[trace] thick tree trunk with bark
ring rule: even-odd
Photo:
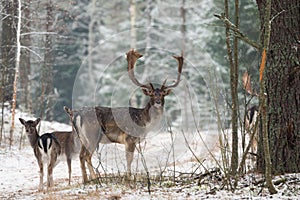
[[[272,172],[276,174],[298,172],[300,172],[300,111],[300,92],[299,88],[300,84],[300,28],[300,0],[288,0],[286,1],[272,1],[271,16],[273,17],[272,22],[266,72],[266,86],[268,113],[267,112],[268,121],[269,141],[272,166]],[[263,20],[265,5],[265,0],[257,0],[257,2],[263,25]],[[260,171],[264,169],[264,157],[259,147],[258,167]]]
[[[41,112],[45,111],[45,119],[49,120],[53,120],[53,112],[52,108],[54,100],[53,77],[53,65],[54,61],[53,50],[53,36],[50,34],[46,34],[45,39],[45,47],[44,62],[42,80],[42,107]],[[48,32],[52,32],[53,30],[53,19],[54,21],[53,12],[53,5],[51,0],[49,0],[46,4],[47,13],[46,22],[46,31]]]
[[[2,60],[1,64],[4,70],[3,74],[4,84],[3,90],[2,93],[4,99],[2,100],[6,101],[10,101],[12,100],[13,92],[13,88],[15,64],[16,48],[16,25],[17,20],[15,17],[17,13],[17,7],[18,3],[17,0],[8,1],[4,0],[1,1],[3,8],[1,17],[2,21],[2,33],[1,40],[2,38],[1,45],[1,56]]]

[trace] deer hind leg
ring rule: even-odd
[[[82,146],[80,154],[80,161],[82,173],[83,179],[83,183],[87,183],[88,182],[88,178],[87,175],[85,162],[86,162],[90,173],[91,179],[95,179],[97,177],[93,167],[92,164],[92,153],[89,152],[86,148],[87,147]]]
[[[71,181],[71,171],[72,173],[71,165],[71,161],[72,161],[70,156],[67,156],[67,162],[68,168],[69,178],[68,185],[70,185]]]
[[[53,167],[50,163],[48,167],[47,182],[47,187],[49,188],[53,186],[53,174],[52,176],[53,171]]]
[[[37,157],[37,159],[40,171],[39,172],[40,175],[39,188],[38,190],[41,191],[43,191],[43,162],[41,157]]]
[[[95,174],[94,168],[92,164],[92,153],[90,153],[87,149],[86,156],[86,160],[87,164],[90,174],[90,178],[92,179],[96,179],[97,177],[96,172]]]
[[[83,179],[83,183],[87,183],[88,181],[86,170],[85,162],[86,160],[86,151],[87,151],[85,147],[82,145],[79,158],[80,158],[80,163],[82,174]]]
[[[48,167],[47,182],[47,187],[49,188],[53,186],[53,169],[55,165],[57,159],[57,155],[55,153],[54,155],[51,155],[50,160]],[[53,154],[53,152],[51,153]]]

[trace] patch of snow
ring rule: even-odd
[[[16,112],[16,123],[14,138],[14,144],[10,149],[7,144],[1,146],[0,151],[0,199],[108,199],[216,199],[267,199],[271,198],[276,199],[298,199],[300,194],[299,182],[300,178],[299,174],[289,175],[298,181],[298,186],[293,187],[289,187],[285,184],[278,186],[280,192],[275,195],[269,195],[267,191],[259,186],[253,186],[253,181],[262,178],[262,175],[246,174],[240,182],[235,193],[220,189],[222,185],[217,176],[211,180],[203,180],[200,185],[196,185],[198,179],[194,179],[195,175],[204,171],[203,168],[210,169],[216,166],[216,161],[221,159],[220,147],[218,143],[219,136],[216,130],[204,131],[200,133],[193,133],[185,136],[179,131],[174,130],[172,134],[167,132],[161,133],[150,133],[142,143],[140,153],[139,154],[136,150],[132,168],[137,178],[141,173],[145,177],[146,168],[151,177],[157,177],[163,173],[165,179],[160,182],[152,182],[151,189],[151,194],[148,193],[147,184],[139,181],[129,187],[128,183],[120,181],[121,177],[115,182],[105,182],[105,174],[117,176],[126,172],[126,165],[124,145],[115,144],[99,145],[98,153],[95,153],[92,160],[93,166],[97,168],[102,178],[100,184],[83,185],[82,182],[80,165],[78,156],[76,156],[72,162],[72,179],[70,187],[68,184],[68,171],[66,162],[62,159],[54,169],[53,175],[54,181],[54,186],[50,191],[42,192],[38,192],[39,177],[38,166],[36,159],[27,139],[22,126],[17,119],[21,117],[27,120],[34,118],[25,113]],[[53,122],[41,121],[41,133],[57,130],[71,131],[70,125]],[[178,182],[174,185],[172,178],[175,172],[176,177],[183,177],[182,182],[190,179],[190,183],[182,183]],[[4,133],[7,137],[10,124],[8,114],[6,114],[6,119],[9,123],[5,123]],[[249,158],[247,165],[253,164]],[[44,180],[44,185],[47,176],[45,171]],[[213,153],[216,160],[211,158]],[[197,162],[198,158],[202,163]]]

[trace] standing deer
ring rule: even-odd
[[[256,124],[258,119],[259,109],[259,107],[255,105],[246,110],[246,113],[244,125],[246,132],[253,138],[251,142],[251,150],[253,154],[255,154],[257,150],[258,136],[258,129]],[[247,93],[253,96],[254,96],[258,97],[258,93],[252,89],[251,82],[251,78],[247,71],[243,74],[242,79],[244,88]]]
[[[251,145],[251,150],[253,154],[255,154],[257,150],[258,138],[258,129],[256,126],[256,125],[258,118],[258,107],[255,105],[251,107],[246,111],[245,124],[245,128],[247,132],[250,136],[253,134],[254,134],[253,139]]]
[[[183,63],[183,57],[175,56],[174,57],[178,62],[178,74],[176,82],[168,86],[166,84],[166,79],[159,88],[154,88],[153,83],[142,84],[135,78],[134,71],[134,66],[136,62],[142,55],[136,51],[131,50],[127,53],[128,71],[129,77],[134,84],[141,88],[144,94],[150,98],[148,102],[144,108],[124,107],[111,108],[109,107],[84,107],[78,110],[72,110],[64,106],[65,111],[69,115],[75,130],[76,130],[82,143],[82,148],[80,154],[80,160],[83,179],[84,184],[88,181],[86,170],[85,162],[87,162],[91,177],[96,178],[94,170],[91,164],[91,158],[99,143],[119,143],[125,145],[127,165],[127,172],[130,177],[131,173],[131,165],[135,148],[138,141],[142,138],[144,138],[148,131],[156,124],[157,124],[163,114],[164,101],[164,97],[170,94],[172,88],[176,87],[179,83],[181,75]]]
[[[39,191],[43,191],[43,178],[44,172],[43,168],[44,166],[44,162],[47,162],[48,167],[47,168],[47,187],[49,188],[53,186],[53,169],[57,163],[57,159],[60,155],[65,154],[68,166],[69,178],[69,186],[71,181],[71,161],[73,156],[78,153],[78,149],[80,148],[80,142],[78,137],[73,131],[69,132],[58,132],[46,133],[40,136],[39,136],[36,128],[40,121],[40,117],[34,121],[30,120],[26,121],[19,117],[20,122],[24,125],[30,144],[34,151],[34,153],[38,163],[40,171],[40,176]]]

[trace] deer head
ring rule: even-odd
[[[20,118],[19,119],[21,123],[22,124],[24,125],[26,132],[27,135],[36,134],[37,134],[36,127],[39,123],[40,122],[40,118],[38,118],[34,121],[30,120],[26,121],[24,119]]]
[[[175,83],[167,86],[166,84],[167,80],[164,81],[160,88],[154,88],[153,84],[151,82],[147,84],[142,84],[135,78],[134,71],[134,67],[136,62],[142,55],[136,51],[135,52],[132,48],[127,54],[128,69],[128,73],[129,77],[134,84],[140,87],[145,95],[150,97],[150,102],[151,106],[159,107],[163,107],[164,105],[164,97],[170,94],[173,88],[177,86],[179,84],[182,70],[183,62],[183,57],[181,56],[173,56],[178,62],[178,74],[177,79]]]

